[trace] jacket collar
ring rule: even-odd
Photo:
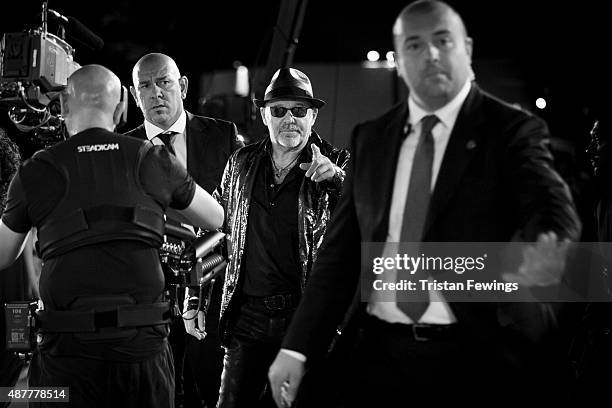
[[[387,125],[381,133],[386,138],[378,143],[372,145],[372,159],[374,163],[389,163],[378,167],[379,174],[375,178],[381,181],[376,184],[378,193],[374,195],[382,200],[382,210],[376,213],[374,222],[376,226],[373,232],[373,241],[385,242],[387,236],[389,216],[396,170],[401,145],[404,139],[404,126],[408,117],[408,106],[407,102],[403,102],[392,109],[383,120],[388,119]]]
[[[186,111],[184,109],[180,116],[170,128],[166,130],[163,129],[145,119],[144,124],[144,131],[145,129],[147,139],[150,140],[154,138],[160,134],[167,131],[173,131],[182,134],[185,132],[187,119]]]

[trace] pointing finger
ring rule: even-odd
[[[306,173],[305,172],[305,177],[310,177],[314,174],[317,169],[317,168],[319,165],[317,161],[315,160],[313,160],[310,164],[310,165]]]
[[[320,149],[319,148],[316,144],[312,143],[311,145],[311,149],[313,154],[313,161],[317,160],[321,155]]]

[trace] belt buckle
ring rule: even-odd
[[[430,340],[430,337],[424,336],[419,334],[419,329],[429,328],[430,326],[427,324],[418,323],[414,323],[412,326],[412,330],[413,336],[416,341],[425,342]]]
[[[282,295],[272,295],[274,296],[267,297],[264,299],[264,303],[267,309],[271,311],[276,311],[285,309],[285,297]]]

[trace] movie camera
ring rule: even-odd
[[[22,31],[4,34],[0,46],[0,108],[8,110],[8,117],[21,132],[31,132],[33,139],[45,147],[65,139],[63,121],[60,114],[59,94],[66,86],[68,77],[81,66],[74,59],[74,48],[65,41],[66,33],[85,45],[95,50],[102,48],[104,44],[101,39],[73,17],[63,15],[49,8],[46,0],[42,5],[41,22],[39,27]],[[49,22],[58,28],[57,36],[48,32]]]

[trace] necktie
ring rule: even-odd
[[[172,131],[166,131],[162,133],[157,135],[157,136],[164,144],[168,149],[172,155],[176,155],[172,142],[174,137],[174,135],[178,134],[178,132]]]
[[[431,193],[432,168],[434,155],[434,143],[432,130],[439,120],[435,115],[428,115],[421,120],[421,136],[417,145],[413,162],[403,218],[400,238],[400,242],[420,242],[422,238],[424,225],[428,210]],[[410,294],[411,302],[398,302],[398,307],[416,323],[428,307],[429,301],[428,291],[422,290],[420,284],[417,284],[418,289]],[[411,256],[419,256],[415,251]]]

